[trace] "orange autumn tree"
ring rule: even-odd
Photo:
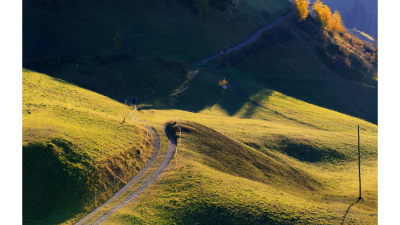
[[[332,14],[330,8],[326,5],[322,4],[324,3],[319,0],[316,0],[312,6],[317,18],[316,19],[320,21],[322,25],[322,27],[328,29],[326,30],[331,30],[331,16]]]
[[[315,13],[316,18],[318,21],[322,21],[321,18],[321,16],[323,8],[323,3],[319,0],[317,0],[313,3],[312,8],[314,11],[314,15]]]
[[[300,21],[305,19],[308,15],[309,11],[308,9],[308,5],[310,4],[309,0],[294,0],[293,5],[294,5],[295,13],[296,16],[299,17]]]
[[[331,30],[332,26],[331,17],[332,14],[330,8],[326,5],[324,5],[322,11],[321,16],[321,20],[323,27],[327,29],[327,30]]]
[[[338,33],[342,33],[346,30],[342,23],[342,19],[338,11],[336,9],[335,12],[332,16],[331,19],[331,26],[332,30],[338,32]]]
[[[324,3],[319,0],[317,0],[313,3],[312,7],[316,16],[316,19],[321,22],[323,28],[334,32],[343,33],[346,29],[343,25],[342,19],[338,11],[336,9],[334,14],[332,14],[330,8],[326,5],[322,4]]]

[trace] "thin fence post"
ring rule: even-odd
[[[179,126],[180,131],[180,135],[179,138],[180,136],[179,141],[179,145],[180,147],[181,139],[181,128]],[[177,144],[178,146],[178,143]]]
[[[361,194],[361,178],[360,163],[360,139],[359,124],[358,126],[358,159],[359,175],[359,198],[357,199],[361,200],[362,199]]]

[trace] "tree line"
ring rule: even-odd
[[[339,33],[343,33],[346,29],[343,25],[342,17],[336,9],[333,14],[328,6],[323,4],[320,0],[316,0],[312,5],[309,11],[310,1],[308,0],[294,0],[293,5],[295,14],[300,20],[304,20],[310,14],[314,18],[321,23],[323,29],[330,31]]]
[[[323,31],[325,41],[324,48],[327,52],[327,56],[336,62],[346,67],[351,67],[350,55],[353,53],[353,58],[356,58],[362,65],[366,69],[371,69],[373,65],[377,66],[377,55],[378,47],[367,41],[363,41],[356,37],[344,26],[341,16],[337,10],[333,13],[331,11],[329,7],[319,0],[317,0],[310,6],[310,0],[292,0],[295,16],[301,21],[305,20],[309,15],[319,22]],[[338,52],[339,54],[327,51],[327,46],[334,42],[339,45]],[[328,38],[330,32],[333,37],[341,37],[339,38]]]

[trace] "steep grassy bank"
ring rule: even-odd
[[[152,139],[151,134],[145,143],[147,132],[142,125],[127,119],[132,109],[105,97],[70,84],[64,81],[24,69],[23,75],[23,219],[25,224],[52,224],[64,222],[80,213],[84,213],[103,203],[140,171],[149,159],[152,151]],[[96,191],[96,202],[94,200]]]

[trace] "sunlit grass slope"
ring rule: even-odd
[[[151,193],[146,192],[137,197],[135,204],[131,203],[117,211],[107,220],[102,224],[341,224],[377,224],[377,174],[376,163],[362,166],[364,200],[350,207],[356,200],[358,192],[356,164],[349,161],[332,169],[323,169],[317,166],[300,162],[280,153],[273,151],[262,153],[201,124],[187,121],[178,121],[173,128],[180,143],[177,156],[178,164],[173,160],[171,164],[171,171],[166,170],[162,175],[163,179],[152,184]],[[183,135],[179,138],[179,126]]]
[[[233,85],[228,83],[228,89],[224,90],[218,84],[218,80],[224,77],[212,70],[205,68],[204,73],[193,86],[183,92],[171,97],[156,101],[153,105],[143,104],[137,106],[142,109],[157,108],[150,113],[145,110],[141,110],[141,114],[149,120],[159,122],[176,118],[198,122],[216,130],[227,136],[244,143],[263,152],[271,150],[285,153],[290,156],[304,162],[327,165],[356,160],[355,150],[357,149],[357,126],[360,126],[362,154],[376,161],[377,155],[377,126],[367,121],[304,102],[268,88],[264,85],[250,80],[246,76],[230,73],[240,85],[247,100],[237,99],[233,92]]]
[[[377,224],[377,126],[369,122],[304,102],[268,88],[263,84],[237,74],[229,73],[240,85],[247,100],[237,99],[233,90],[233,85],[228,83],[228,90],[223,90],[217,83],[224,76],[208,68],[204,68],[204,72],[195,84],[188,89],[172,97],[157,101],[152,106],[148,103],[140,105],[140,115],[147,120],[158,123],[177,119],[175,130],[179,142],[179,125],[182,129],[181,145],[178,149],[178,163],[170,173],[165,173],[165,180],[155,184],[150,194],[146,193],[138,197],[136,205],[132,203],[114,214],[105,224],[146,224],[150,223],[161,224],[224,224],[341,224]],[[357,148],[357,125],[360,125],[361,145],[361,156],[362,194],[364,201],[351,205],[357,201],[358,193]],[[159,108],[149,111],[148,108]]]
[[[54,224],[63,222],[81,213],[85,213],[104,202],[123,186],[144,167],[151,156],[153,136],[149,135],[146,145],[145,141],[147,133],[142,124],[135,123],[129,115],[133,110],[127,106],[59,79],[55,79],[43,74],[23,69],[23,144],[23,218],[25,224]],[[114,175],[117,177],[114,185]],[[93,200],[96,192],[96,202]]]

